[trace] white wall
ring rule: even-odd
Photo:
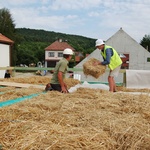
[[[59,53],[64,53],[61,51],[45,51],[45,60],[59,60],[63,57],[58,57],[58,53],[61,52]],[[54,57],[49,57],[49,53],[48,55],[49,52],[54,52]]]
[[[10,46],[9,45],[1,44],[0,42],[0,67],[5,67],[10,66]],[[6,70],[0,70],[0,78],[4,78],[4,75]]]
[[[103,58],[102,58],[100,50],[96,49],[97,50],[93,50],[93,52],[84,59],[78,64],[73,68],[83,68],[83,64],[88,60],[91,58],[95,58],[101,61],[103,61]]]
[[[129,54],[129,69],[140,70],[150,70],[150,62],[147,62],[147,58],[149,57],[150,59],[150,53],[137,42],[135,40],[122,30],[119,30],[118,32],[106,41],[106,44],[111,46],[115,48],[119,54],[120,53]]]

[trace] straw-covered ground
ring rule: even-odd
[[[1,87],[0,90],[0,103],[5,101],[32,94],[38,93],[39,95],[21,102],[0,108],[0,149],[7,150],[150,150],[150,98],[148,94],[142,94],[138,95],[134,94],[125,94],[130,91],[138,91],[134,89],[129,90],[124,87],[117,87],[118,91],[123,91],[126,93],[112,93],[98,89],[79,88],[76,92],[67,94],[60,93],[55,91],[45,92],[41,89],[27,88]],[[50,81],[49,77],[32,76],[32,77],[17,78],[5,79],[0,81],[40,84],[46,84]],[[79,81],[69,78],[65,80],[69,88],[79,83]],[[141,90],[149,93],[148,89]]]

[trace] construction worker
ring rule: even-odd
[[[63,58],[56,64],[52,78],[49,84],[47,84],[45,89],[46,91],[50,90],[54,90],[59,91],[63,93],[68,93],[67,85],[64,82],[65,75],[68,67],[68,64],[72,57],[73,53],[73,52],[70,48],[66,48],[65,50],[64,48],[63,54]]]
[[[104,60],[104,61],[94,64],[95,65],[100,65],[98,64],[104,65],[108,65],[108,67],[110,68],[109,77],[108,75],[109,91],[112,92],[116,92],[116,84],[114,78],[115,77],[117,77],[119,73],[121,67],[122,61],[120,57],[117,52],[113,47],[106,45],[102,39],[97,39],[96,42],[96,46],[95,44],[96,48],[98,48],[101,52],[101,54]]]

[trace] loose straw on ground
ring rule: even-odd
[[[0,148],[4,150],[12,149],[23,150],[35,149],[54,150],[72,150],[76,149],[81,150],[81,149],[92,150],[90,149],[99,150],[123,150],[127,149],[134,150],[148,150],[150,146],[150,107],[150,97],[147,95],[134,95],[119,93],[113,93],[106,91],[97,89],[79,88],[75,93],[65,94],[59,92],[51,91],[28,100],[6,107],[0,108]],[[5,100],[13,98],[31,94],[32,93],[40,92],[40,90],[32,88],[28,89],[11,89],[15,91],[7,95],[5,94],[0,95],[0,99]],[[44,84],[48,82],[45,77],[41,78],[35,77],[34,80],[31,78],[18,79],[18,81],[41,84],[42,79]],[[71,78],[66,80],[67,86],[73,86],[79,82]],[[126,88],[121,90],[126,91]]]
[[[116,94],[100,90],[84,89],[82,88],[77,90],[77,92],[70,94],[65,94],[58,92],[51,91],[32,99],[7,107],[0,109],[0,137],[1,145],[4,150],[13,149],[21,150],[32,149],[36,149],[59,150],[63,149],[70,150],[78,149],[97,150],[117,150],[130,149],[134,150],[139,149],[149,149],[150,145],[150,135],[149,131],[150,127],[150,116],[149,112],[150,106],[150,97],[146,95],[130,95]]]

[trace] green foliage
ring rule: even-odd
[[[0,150],[4,149],[3,148],[3,147],[0,143]]]
[[[140,44],[146,49],[150,52],[150,35],[145,35],[141,41]]]
[[[29,65],[31,63],[36,63],[40,61],[43,62],[45,58],[45,52],[44,50],[48,43],[38,42],[20,42],[22,43],[18,44],[17,59],[18,57],[17,62],[17,64],[24,64]]]
[[[14,21],[12,18],[12,17],[8,9],[4,8],[2,9],[0,9],[0,33],[1,33],[6,36],[12,39],[14,39],[15,26]]]
[[[88,53],[91,53],[95,48],[95,39],[93,39],[81,36],[76,35],[72,35],[60,33],[53,32],[51,31],[39,30],[23,28],[17,28],[16,31],[16,35],[18,38],[19,39],[17,45],[18,43],[17,50],[18,48],[17,55],[17,61],[16,61],[18,65],[20,64],[24,64],[28,65],[31,63],[36,63],[39,61],[43,62],[45,57],[45,48],[54,42],[59,39],[62,39],[63,41],[67,41],[76,51],[83,52],[84,55]],[[74,64],[75,63],[71,62],[70,65],[73,66]],[[28,56],[29,54],[31,56]],[[27,58],[28,57],[28,60]]]
[[[68,66],[69,68],[73,68],[76,64],[75,59],[75,55],[73,55],[70,61]]]

